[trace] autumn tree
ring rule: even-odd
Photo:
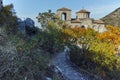
[[[107,31],[106,31],[102,33],[98,33],[93,30],[89,29],[86,29],[85,33],[82,29],[81,33],[79,32],[75,31],[75,32],[80,33],[78,38],[80,39],[79,45],[80,44],[84,43],[85,44],[89,44],[89,46],[87,50],[82,54],[80,49],[79,51],[79,48],[74,48],[76,49],[71,51],[71,55],[70,56],[72,61],[76,63],[81,68],[85,69],[95,74],[100,75],[103,79],[108,80],[118,80],[120,79],[119,75],[120,77],[120,58],[118,54],[118,49],[120,45],[119,37],[120,35],[120,29],[118,27],[112,26],[107,26]],[[74,33],[74,30],[71,31],[73,31],[72,34],[73,35]],[[117,54],[116,53],[117,50]],[[117,46],[117,49],[116,48]]]
[[[120,36],[119,38],[120,34],[120,28],[118,27],[108,25],[107,27],[107,31],[99,34],[98,33],[97,38],[103,41],[105,41],[109,43],[112,43],[114,45],[114,49],[118,48],[120,45]]]
[[[16,32],[17,29],[16,24],[17,18],[15,14],[15,12],[13,8],[13,5],[11,4],[9,5],[8,5],[4,7],[3,8],[0,13],[0,26],[4,26],[7,33],[12,33]]]
[[[48,12],[39,13],[37,17],[39,23],[40,22],[41,23],[41,27],[44,29],[46,29],[46,28],[48,25],[48,23],[50,20],[55,21],[57,17],[56,16],[54,12],[53,14],[51,10],[48,10]]]
[[[89,28],[85,29],[87,28],[73,27],[67,27],[67,28],[63,30],[63,31],[65,35],[64,38],[65,36],[64,40],[65,39],[67,43],[67,41],[71,43],[70,44],[79,46],[80,48],[84,50],[88,48],[89,47],[89,43],[94,39],[96,34],[97,34],[97,32]]]

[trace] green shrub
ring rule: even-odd
[[[109,80],[107,79],[111,80],[113,79],[114,80],[118,80],[120,79],[119,75],[120,77],[120,57],[119,57],[115,54],[113,54],[114,45],[113,45],[110,43],[98,41],[93,41],[90,45],[90,46],[84,53],[84,54],[82,53],[80,48],[72,48],[71,54],[70,57],[73,62],[81,68],[82,68],[89,71],[93,73],[101,76],[104,80]]]

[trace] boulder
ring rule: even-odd
[[[25,21],[25,25],[28,27],[33,28],[35,24],[33,20],[30,18],[26,18]]]
[[[23,20],[20,18],[18,18],[17,21],[18,25],[17,26],[20,31],[24,33],[31,34],[35,32],[35,23],[31,18],[27,18],[24,20]]]

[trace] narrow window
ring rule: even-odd
[[[67,14],[66,13],[62,13],[62,20],[65,20],[63,21],[67,20]]]

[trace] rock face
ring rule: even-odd
[[[25,33],[25,21],[24,21],[19,18],[17,20],[18,25],[17,26],[20,31],[24,33]]]
[[[35,23],[34,22],[31,18],[27,18],[24,20],[23,20],[19,18],[17,20],[18,25],[17,26],[20,31],[24,33],[26,33],[31,30],[33,30],[34,26],[35,28]]]
[[[118,8],[114,11],[102,18],[101,20],[103,20],[106,24],[120,27],[120,7]]]
[[[26,18],[25,23],[25,25],[31,27],[29,28],[33,28],[35,24],[33,20],[30,18]]]

